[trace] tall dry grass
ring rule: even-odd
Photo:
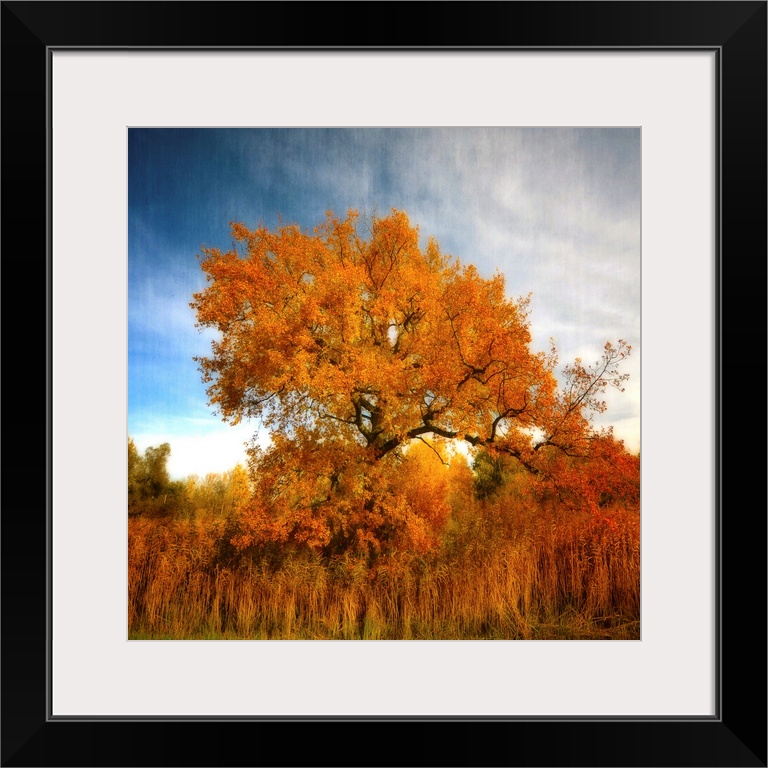
[[[129,634],[135,639],[639,639],[640,597],[639,513],[615,508],[603,519],[588,514],[574,515],[555,511],[521,514],[499,526],[491,514],[473,514],[455,522],[440,550],[424,558],[402,553],[381,557],[372,563],[349,556],[326,562],[310,554],[234,553],[227,543],[230,532],[224,520],[129,520]]]

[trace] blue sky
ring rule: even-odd
[[[141,449],[167,441],[172,447],[168,468],[174,477],[226,471],[245,459],[243,443],[259,429],[255,422],[230,427],[210,410],[194,356],[208,354],[213,333],[196,329],[189,301],[206,284],[198,260],[202,246],[230,248],[230,221],[272,227],[282,220],[312,229],[330,209],[341,215],[351,208],[385,215],[393,208],[405,210],[424,239],[433,234],[443,250],[491,276],[497,268],[504,273],[510,298],[532,293],[531,318],[534,351],[548,349],[548,338],[555,337],[562,364],[580,355],[586,363],[598,359],[604,342],[624,338],[634,349],[625,371],[632,374],[625,393],[611,394],[604,419],[631,450],[640,450],[640,266],[641,130],[630,128],[182,129],[129,129],[129,204],[128,433]]]

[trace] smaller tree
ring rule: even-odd
[[[252,493],[251,484],[247,470],[239,463],[228,475],[227,500],[227,509],[230,515],[236,518],[243,514],[247,509],[249,505]]]
[[[157,447],[148,447],[145,452],[144,459],[145,483],[148,495],[151,497],[156,498],[166,493],[170,482],[170,477],[167,468],[167,461],[171,453],[171,449],[169,443],[164,443]]]
[[[393,474],[392,490],[402,501],[407,513],[404,526],[406,537],[405,541],[416,551],[426,551],[434,547],[439,543],[451,513],[449,502],[449,476],[448,465],[444,457],[445,449],[440,445],[440,441],[423,441],[413,442],[404,453],[399,466]]]
[[[166,463],[172,450],[168,443],[164,443],[157,447],[148,447],[142,457],[138,451],[133,440],[129,437],[128,446],[128,512],[132,515],[150,512],[165,511],[169,495],[176,496],[176,485],[171,483]]]
[[[506,467],[503,455],[493,455],[486,450],[480,449],[473,460],[472,467],[474,474],[474,484],[475,494],[478,499],[484,500],[495,495],[504,483]]]
[[[189,514],[194,517],[199,516],[215,519],[228,519],[239,516],[247,507],[252,493],[248,471],[239,463],[231,471],[223,473],[208,473],[203,479],[195,475],[188,476],[184,484],[185,488],[184,493]]]
[[[128,443],[128,500],[129,512],[134,510],[141,497],[141,487],[143,468],[143,460],[136,447],[133,439],[129,438]]]

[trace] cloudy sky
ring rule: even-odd
[[[532,293],[530,317],[534,351],[547,350],[549,337],[555,337],[562,364],[580,355],[585,363],[597,360],[605,341],[626,340],[634,348],[624,370],[632,375],[624,393],[609,393],[609,409],[603,419],[633,452],[640,449],[640,220],[641,184],[640,130],[631,128],[185,129],[149,129],[129,130],[129,332],[128,432],[140,450],[169,441],[172,451],[168,466],[174,477],[226,471],[245,459],[243,443],[259,429],[255,422],[232,427],[213,415],[193,356],[209,354],[212,332],[198,332],[189,302],[206,284],[198,259],[202,246],[230,248],[230,221],[273,227],[282,219],[309,229],[322,222],[329,208],[342,216],[349,208],[386,215],[392,208],[404,210],[423,238],[434,235],[445,252],[475,265],[484,277],[503,271],[510,299]]]

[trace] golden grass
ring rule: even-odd
[[[327,562],[308,554],[283,555],[278,561],[253,555],[236,557],[226,547],[228,535],[224,521],[129,520],[129,637],[133,639],[433,639],[639,639],[639,513],[612,509],[610,523],[587,514],[579,516],[550,513],[522,518],[503,535],[470,519],[456,528],[439,551],[423,558],[403,553],[381,557],[370,565],[360,558],[344,557]]]

